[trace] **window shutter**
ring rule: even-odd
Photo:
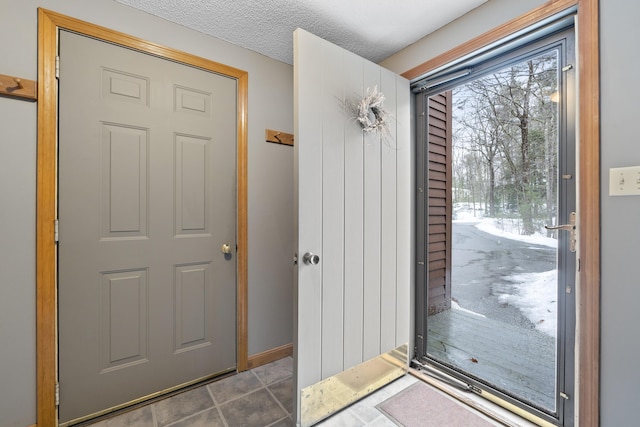
[[[452,201],[451,190],[452,116],[452,92],[448,91],[429,97],[428,103],[428,247],[428,309],[429,315],[451,308],[451,235]]]

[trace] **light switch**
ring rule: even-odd
[[[612,196],[640,195],[640,166],[635,166],[633,167],[611,168],[610,171],[609,195]]]

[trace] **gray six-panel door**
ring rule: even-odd
[[[60,423],[81,419],[175,387],[235,369],[236,359],[236,167],[236,80],[79,35],[62,31],[60,35],[59,197],[59,341]],[[221,249],[225,243],[230,248],[227,255]]]

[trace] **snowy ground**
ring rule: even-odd
[[[535,324],[537,329],[551,336],[556,336],[557,326],[557,270],[551,270],[546,272],[518,274],[504,277],[509,281],[514,283],[515,291],[512,295],[504,294],[500,296],[500,301],[516,306]],[[454,211],[454,223],[473,223],[480,230],[490,234],[527,243],[547,246],[555,248],[557,244],[556,239],[547,237],[541,233],[537,233],[531,236],[520,235],[517,230],[522,228],[519,219],[507,219],[485,218],[476,210],[475,216],[472,209],[461,204],[456,204]]]

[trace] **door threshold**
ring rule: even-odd
[[[97,413],[58,424],[58,427],[82,427],[91,425],[137,409],[197,388],[207,384],[221,380],[237,374],[237,369],[234,367],[218,373],[173,387],[126,403]]]
[[[539,425],[516,414],[472,392],[465,391],[453,384],[429,375],[423,371],[412,366],[409,369],[408,373],[420,380],[434,387],[473,409],[508,427],[537,427]],[[553,426],[553,424],[549,423],[544,425]]]

